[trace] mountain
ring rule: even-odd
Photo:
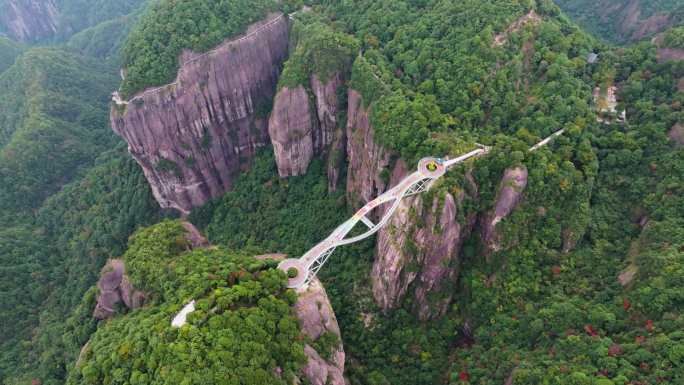
[[[684,21],[684,4],[676,0],[649,1],[645,0],[603,0],[597,1],[575,0],[554,0],[558,5],[571,17],[590,32],[608,41],[621,44],[638,41],[652,36]]]
[[[0,33],[14,40],[29,43],[57,41],[64,41],[70,36],[89,27],[95,26],[103,22],[127,15],[143,4],[143,0],[102,1],[70,0],[1,0],[0,5]]]
[[[684,272],[684,128],[684,41],[681,29],[665,27],[656,37],[615,49],[572,22],[554,2],[395,0],[285,1],[160,0],[140,11],[84,29],[63,46],[25,49],[0,76],[0,179],[0,263],[2,300],[0,378],[10,384],[160,383],[463,384],[575,384],[590,385],[681,384],[684,353],[681,276]],[[375,237],[336,249],[308,288],[286,289],[288,274],[276,268],[281,258],[301,256],[362,207],[400,182],[426,155],[451,159],[485,145],[489,153],[455,166],[423,193],[403,198]],[[673,4],[629,2],[638,5],[644,18],[679,17]],[[562,135],[533,152],[529,147],[562,128]],[[374,224],[390,211],[383,207],[365,215]]]

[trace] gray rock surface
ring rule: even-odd
[[[303,85],[292,89],[284,86],[277,94],[275,99],[272,113],[269,120],[268,129],[271,140],[280,177],[298,176],[305,174],[314,155],[314,144],[315,121],[310,106],[308,94]]]
[[[105,319],[110,318],[116,314],[117,308],[121,303],[130,309],[135,309],[140,307],[144,304],[145,297],[144,293],[138,291],[133,287],[125,273],[124,261],[118,259],[111,259],[104,267],[97,285],[99,292],[95,309],[92,316],[97,319]]]
[[[377,304],[384,310],[393,309],[400,305],[410,286],[414,286],[414,310],[421,321],[441,316],[447,311],[454,291],[448,287],[456,283],[461,262],[460,258],[461,246],[470,234],[476,221],[475,213],[468,215],[464,224],[457,222],[457,215],[464,193],[455,199],[451,193],[444,193],[441,198],[436,196],[431,205],[426,209],[421,196],[409,198],[399,208],[386,228],[379,232],[376,250],[376,258],[373,265],[372,274],[373,294]],[[416,222],[422,222],[419,227]]]
[[[497,229],[497,225],[513,211],[519,204],[527,184],[528,176],[528,170],[523,166],[506,169],[500,183],[499,192],[493,209],[489,212],[482,216],[479,226],[481,241],[485,249],[485,254],[502,250],[502,244],[501,233]]]
[[[341,75],[338,73],[325,82],[320,81],[316,75],[311,76],[309,84],[311,96],[303,84],[295,88],[284,87],[279,90],[275,98],[273,110],[269,120],[268,130],[273,146],[280,177],[296,176],[305,174],[312,159],[316,156],[328,153],[336,137],[341,131],[337,130],[337,114],[340,107],[337,95],[337,90],[342,84]],[[336,182],[337,175],[334,170],[328,170],[332,180]],[[338,151],[340,140],[336,141]]]
[[[369,120],[370,107],[364,107],[361,95],[357,91],[350,89],[348,95],[347,148],[348,167],[346,191],[351,204],[356,207],[360,207],[385,191],[391,186],[391,180],[398,181],[408,173],[408,169],[402,159],[392,163],[393,154],[382,146],[376,143],[374,139],[374,133]]]
[[[298,299],[295,305],[295,310],[300,322],[303,333],[314,342],[326,332],[334,333],[340,339],[340,343],[330,356],[329,360],[324,359],[313,347],[307,344],[305,348],[305,353],[308,359],[307,363],[302,369],[302,373],[312,385],[345,385],[344,373],[345,355],[341,341],[339,326],[326,292],[318,279],[314,279],[306,290],[298,293]]]
[[[13,39],[24,42],[34,41],[48,38],[53,36],[57,32],[58,12],[54,0],[7,0],[0,3],[0,32],[4,32]]]
[[[680,123],[676,123],[670,130],[668,134],[668,137],[678,146],[684,146],[684,126]]]
[[[248,169],[257,149],[268,143],[267,121],[263,115],[274,95],[280,69],[287,55],[289,37],[287,17],[272,15],[267,19],[251,26],[245,37],[226,41],[210,53],[202,55],[186,52],[181,56],[182,65],[175,83],[158,89],[142,93],[124,108],[113,106],[111,113],[112,128],[128,143],[130,152],[143,169],[155,197],[163,208],[175,208],[186,215],[192,208],[200,205],[232,188],[233,181],[239,172]]]
[[[101,272],[100,278],[97,284],[99,291],[95,308],[93,313],[93,317],[99,319],[105,319],[113,317],[116,313],[118,306],[124,306],[129,309],[137,309],[144,305],[146,294],[136,289],[125,272],[125,264],[123,260],[119,259],[110,259]],[[208,247],[209,243],[201,234],[194,225],[188,222],[181,223],[186,231],[184,235],[189,244],[191,249],[204,247]]]

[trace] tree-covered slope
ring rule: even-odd
[[[118,1],[98,0],[36,0],[32,1],[20,0],[0,0],[0,34],[8,37],[14,40],[32,44],[59,43],[63,42],[76,33],[104,22],[122,17],[131,13],[146,3],[146,0],[122,0]]]
[[[123,259],[134,287],[144,290],[152,301],[151,305],[116,318],[100,326],[85,347],[69,377],[68,384],[130,383],[135,384],[291,384],[297,377],[300,366],[305,362],[304,345],[292,306],[297,297],[293,290],[285,290],[285,274],[275,268],[275,262],[259,261],[243,254],[230,252],[222,248],[189,250],[181,223],[168,221],[139,231],[133,236]],[[172,328],[170,321],[189,299],[197,299],[196,309],[188,318],[188,324],[179,328]]]
[[[109,94],[117,82],[115,69],[94,60],[49,48],[37,48],[24,53],[13,66],[0,76],[0,206],[4,212],[14,212],[38,206],[42,200],[72,178],[79,169],[87,165],[101,152],[113,143],[113,135],[109,132],[107,115]]]
[[[3,291],[0,319],[2,354],[0,358],[0,377],[34,374],[37,367],[42,366],[40,378],[47,379],[64,377],[65,354],[62,345],[54,342],[61,336],[65,318],[79,302],[106,257],[117,252],[137,225],[156,216],[158,212],[142,174],[121,148],[102,155],[118,143],[110,129],[107,116],[109,94],[118,81],[115,69],[100,62],[52,48],[34,48],[22,54],[14,65],[0,75],[0,124],[2,135],[0,142],[0,233],[0,279]]]
[[[678,0],[660,0],[656,1],[646,0],[554,0],[562,9],[579,24],[588,31],[608,41],[622,44],[637,41],[651,36],[684,21],[684,4]]]
[[[17,57],[22,53],[23,47],[17,43],[14,42],[8,38],[0,37],[0,74],[12,65],[15,61]]]
[[[170,83],[175,77],[179,65],[178,60],[183,49],[191,49],[196,52],[208,51],[227,38],[243,32],[249,24],[261,19],[270,11],[276,10],[277,4],[274,0],[236,1],[231,2],[215,0],[207,1],[189,1],[173,0],[154,3],[137,24],[124,46],[123,51],[124,66],[126,70],[126,77],[121,87],[122,92],[126,95],[131,95],[148,87]]]

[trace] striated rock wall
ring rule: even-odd
[[[302,370],[303,374],[312,385],[346,385],[344,377],[345,354],[341,340],[340,330],[333,310],[325,290],[318,279],[314,279],[305,291],[298,293],[298,299],[295,305],[295,310],[300,322],[303,333],[314,342],[327,333],[333,333],[339,342],[336,347],[332,346],[331,352],[317,352],[309,343],[305,347],[305,353],[309,360]]]
[[[369,120],[370,107],[365,109],[361,95],[356,91],[350,88],[348,95],[347,148],[348,166],[346,191],[349,201],[353,206],[360,207],[388,189],[394,181],[398,181],[408,173],[408,169],[403,161],[399,159],[395,162],[396,156],[382,146],[376,143],[374,139],[374,133]]]
[[[315,74],[310,77],[309,86],[311,95],[305,86],[301,85],[293,89],[289,87],[284,87],[279,90],[275,98],[273,111],[269,120],[268,130],[274,147],[275,157],[280,177],[296,176],[305,174],[311,161],[315,156],[328,153],[331,145],[335,141],[337,151],[341,140],[336,140],[336,135],[344,132],[337,129],[337,114],[340,107],[337,92],[338,88],[342,85],[342,76],[337,72],[326,82],[322,82]],[[335,185],[338,175],[334,170],[329,170],[330,177]]]
[[[466,194],[462,193],[456,198],[448,192],[434,198],[430,206],[426,206],[420,196],[410,198],[399,208],[386,228],[379,232],[374,263],[371,277],[374,297],[378,305],[385,311],[399,306],[411,286],[415,289],[413,307],[420,320],[425,320],[442,316],[447,310],[454,292],[448,287],[456,283],[461,261],[460,257],[461,247],[471,233],[476,221],[475,214],[467,215],[464,223],[458,223],[458,211]]]
[[[7,0],[0,3],[0,32],[4,31],[8,36],[18,41],[27,42],[35,41],[51,37],[57,32],[57,25],[58,13],[54,0]]]
[[[314,134],[317,130],[310,106],[308,94],[303,85],[292,89],[284,86],[276,96],[268,127],[269,134],[273,145],[278,170],[280,177],[297,176],[305,174],[309,164],[314,155]]]
[[[128,143],[130,153],[142,167],[156,199],[163,208],[175,208],[186,215],[192,208],[222,194],[231,188],[235,177],[242,170],[248,169],[258,147],[268,144],[267,120],[262,114],[272,101],[281,67],[288,54],[288,18],[282,15],[271,15],[268,19],[252,25],[244,37],[227,41],[208,54],[183,53],[176,83],[139,94],[123,109],[114,105],[111,112],[112,128]]]
[[[506,169],[500,183],[499,192],[493,209],[489,212],[484,214],[480,219],[479,228],[481,241],[484,248],[485,255],[502,250],[502,236],[500,232],[497,228],[497,224],[511,213],[519,204],[528,180],[528,170],[523,166]]]

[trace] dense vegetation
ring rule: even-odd
[[[115,20],[131,13],[140,8],[148,0],[121,0],[117,1],[101,0],[56,0],[48,2],[55,7],[53,12],[45,12],[37,17],[30,13],[37,8],[39,2],[11,1],[24,9],[25,20],[4,20],[8,23],[26,23],[26,39],[28,43],[63,43],[73,35],[83,30],[111,20]],[[47,25],[54,24],[55,30],[40,36],[33,36],[32,31],[34,21],[38,24]],[[10,0],[0,0],[0,11],[8,12]],[[0,34],[11,35],[9,26],[0,23]]]
[[[298,17],[292,28],[291,37],[291,46],[296,48],[291,52],[282,72],[279,82],[279,87],[288,87],[293,88],[299,85],[308,85],[310,77],[314,74],[323,84],[337,73],[342,74],[347,73],[355,56],[359,49],[359,44],[352,36],[336,31],[322,21],[316,19],[317,14],[304,13]]]
[[[595,49],[595,43],[578,29],[558,16],[558,9],[549,2],[542,1],[535,11],[544,18],[543,22],[529,22],[516,31],[504,32],[510,24],[528,12],[523,3],[494,1],[482,2],[437,2],[432,6],[411,2],[342,2],[331,11],[350,26],[365,46],[364,59],[357,59],[352,74],[352,87],[360,91],[366,103],[374,103],[371,119],[379,140],[409,161],[438,151],[441,142],[433,140],[436,132],[446,137],[455,135],[491,144],[494,134],[529,133],[528,139],[547,135],[559,128],[582,128],[591,118],[591,90],[584,80],[588,69],[585,56]],[[477,10],[479,17],[473,17],[473,10]],[[495,43],[497,36],[503,43]]]
[[[296,298],[295,292],[285,290],[285,276],[272,262],[260,261],[242,254],[236,254],[220,248],[188,250],[183,228],[178,221],[167,221],[138,232],[131,238],[130,245],[123,258],[134,285],[143,289],[154,298],[154,303],[104,324],[93,335],[68,380],[67,384],[252,384],[291,384],[305,360],[304,347],[292,306]],[[178,329],[172,328],[170,320],[192,298],[197,299],[196,310],[189,315],[188,324]]]
[[[640,40],[662,31],[684,20],[684,5],[678,0],[660,0],[656,1],[646,0],[554,0],[568,15],[589,32],[607,41],[623,44]]]
[[[304,252],[325,236],[343,220],[347,210],[343,194],[339,192],[335,194],[328,193],[323,162],[319,160],[314,161],[305,176],[286,179],[280,179],[277,174],[273,151],[269,148],[258,156],[251,171],[241,176],[236,183],[236,188],[215,201],[193,211],[189,220],[204,230],[212,243],[221,244],[235,250],[242,249],[251,250],[256,253],[283,253],[295,256]]]
[[[0,36],[0,74],[12,65],[20,54],[23,49],[21,45],[9,39]]]
[[[459,253],[459,278],[444,287],[456,298],[443,318],[421,323],[415,318],[411,293],[398,309],[383,315],[372,300],[369,275],[374,256],[374,240],[338,249],[321,273],[341,327],[351,385],[422,384],[506,384],[610,385],[681,384],[684,380],[684,231],[684,149],[667,137],[670,129],[684,120],[683,62],[657,63],[655,48],[649,42],[614,51],[573,25],[551,1],[354,0],[317,2],[311,14],[299,14],[293,28],[293,51],[281,77],[281,86],[303,84],[311,73],[324,77],[338,70],[349,71],[349,86],[362,94],[379,142],[412,165],[421,155],[458,154],[475,141],[495,146],[489,157],[450,172],[432,194],[465,190],[465,173],[471,173],[479,189],[459,205],[459,216],[492,209],[503,171],[524,164],[530,173],[522,204],[501,225],[504,249],[485,257],[476,231]],[[9,68],[0,75],[0,287],[0,383],[84,384],[117,383],[290,383],[303,362],[302,341],[291,308],[293,293],[283,289],[284,275],[251,255],[276,252],[297,256],[328,234],[351,211],[342,192],[328,194],[324,166],[318,159],[301,178],[278,179],[271,149],[263,149],[252,169],[236,181],[234,190],[194,211],[190,217],[218,247],[191,251],[177,221],[166,221],[135,233],[125,250],[126,239],[138,227],[161,219],[141,172],[107,128],[108,93],[116,86],[116,68],[56,49],[31,49],[21,56],[13,43],[2,55]],[[144,16],[125,48],[129,76],[122,89],[128,93],[172,80],[181,49],[207,50],[277,7],[274,2],[163,0]],[[123,255],[133,284],[149,293],[150,305],[99,324],[91,318],[97,292],[92,286],[105,259]],[[107,21],[72,37],[69,50],[114,61],[132,18]],[[627,109],[627,123],[597,123],[591,94],[594,86],[618,85],[619,107]],[[198,298],[198,309],[182,329],[170,328],[170,319],[192,298]],[[643,18],[664,10],[679,18],[676,1],[640,2]],[[549,148],[528,155],[527,146],[560,127],[567,132]],[[683,48],[681,27],[663,34],[664,46]],[[102,14],[130,13],[136,2],[102,5]],[[559,1],[575,16],[594,10],[584,1]],[[614,24],[605,29],[579,15],[600,36],[614,39]],[[586,63],[589,52],[600,53],[598,64]],[[530,21],[512,30],[508,28],[527,14]]]
[[[91,59],[67,54],[60,50],[49,48],[35,48],[24,53],[13,67],[4,72],[0,78],[0,137],[0,209],[5,213],[37,207],[44,198],[57,190],[64,181],[70,180],[80,168],[86,166],[101,152],[113,143],[113,136],[106,131],[108,126],[108,94],[117,82],[114,69]]]
[[[0,268],[0,279],[3,296],[0,314],[0,382],[7,383],[39,377],[45,383],[61,383],[65,377],[67,364],[71,362],[92,331],[91,306],[78,306],[107,257],[120,254],[129,234],[140,224],[156,220],[158,209],[140,169],[128,156],[108,127],[108,96],[117,83],[116,69],[97,60],[70,54],[55,48],[31,48],[19,56],[14,64],[0,75]]]

